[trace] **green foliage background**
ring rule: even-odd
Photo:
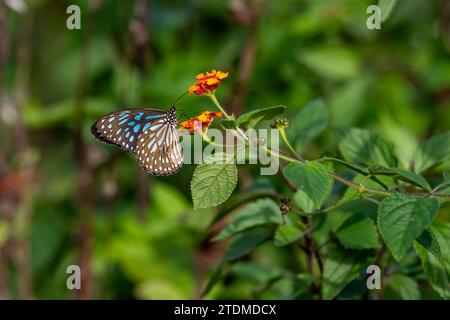
[[[367,293],[364,278],[353,271],[374,261],[370,249],[381,248],[373,220],[377,209],[373,203],[358,199],[315,217],[315,240],[322,246],[337,237],[344,246],[327,245],[325,274],[341,275],[336,282],[318,291],[313,285],[319,266],[314,265],[313,275],[307,272],[306,257],[297,244],[300,227],[289,216],[287,225],[280,227],[279,204],[268,198],[260,199],[241,210],[243,203],[278,192],[290,195],[280,176],[260,177],[258,169],[250,166],[239,167],[238,189],[226,203],[216,208],[193,210],[190,186],[194,165],[185,165],[179,174],[162,178],[145,175],[129,154],[99,143],[90,134],[90,125],[104,114],[119,109],[145,106],[165,109],[192,84],[197,73],[214,68],[231,72],[217,93],[226,107],[240,91],[245,98],[240,113],[267,106],[287,105],[286,117],[292,120],[314,99],[323,96],[330,118],[309,114],[312,119],[294,122],[302,128],[317,122],[300,136],[286,129],[296,148],[307,160],[341,153],[345,159],[357,160],[368,156],[342,147],[342,129],[350,127],[366,128],[392,143],[400,167],[408,168],[421,141],[450,129],[450,1],[399,0],[380,30],[366,29],[367,7],[375,0],[265,0],[259,17],[251,27],[244,23],[252,11],[239,8],[240,1],[207,0],[95,1],[68,1],[28,0],[24,11],[17,11],[0,1],[0,23],[0,298],[131,298],[146,299],[199,298],[209,281],[206,298],[247,298],[298,299],[321,298],[358,299],[380,297],[380,293]],[[386,267],[384,298],[423,299],[449,297],[448,268],[432,287],[424,275],[419,258],[410,249],[398,262],[388,253],[382,262]],[[439,210],[433,230],[448,247],[450,210],[445,203]],[[66,289],[66,268],[73,263],[82,266],[83,290],[74,292]],[[178,106],[191,116],[214,107],[203,97],[189,96]],[[432,188],[442,182],[442,171],[449,168],[448,162],[430,169],[424,155],[416,172],[425,171]],[[66,29],[67,5],[78,3],[82,11],[82,30]],[[249,43],[255,47],[247,85],[238,80],[243,76],[243,53]],[[341,228],[352,214],[366,237],[356,244],[353,235]],[[426,270],[437,259],[416,242],[416,250]],[[441,158],[449,157],[448,139],[428,148],[444,150]],[[336,201],[345,189],[339,184],[330,197]],[[251,226],[252,230],[226,241],[227,237]],[[450,252],[441,246],[441,252],[448,267]],[[349,170],[338,168],[343,175],[353,177]],[[352,256],[351,263],[343,263],[339,259]],[[354,255],[348,252],[356,247],[363,250]],[[265,219],[256,222],[262,210]]]

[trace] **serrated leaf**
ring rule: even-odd
[[[436,237],[433,232],[430,228],[428,228],[424,230],[424,232],[415,240],[419,243],[432,254],[438,259],[442,261],[442,256],[440,248],[440,245]]]
[[[266,120],[270,120],[281,114],[286,110],[286,106],[273,106],[275,107],[270,107],[251,111],[240,116],[236,121],[236,125],[243,125],[248,128],[252,128],[261,121]]]
[[[207,208],[216,206],[224,202],[229,198],[236,186],[237,182],[237,168],[235,163],[229,161],[223,163],[201,164],[195,169],[191,183],[191,191],[194,205],[194,209]]]
[[[339,144],[339,150],[346,161],[369,165],[379,165],[385,167],[395,167],[397,162],[397,161],[394,155],[394,148],[393,144],[388,142],[379,136],[363,129],[352,128],[347,130],[343,138]]]
[[[224,254],[223,261],[229,261],[237,259],[248,254],[252,251],[263,242],[269,238],[273,234],[273,230],[269,228],[261,227],[255,227],[257,228],[250,229],[238,234],[232,238],[229,244],[228,248]]]
[[[303,149],[306,145],[323,132],[327,128],[329,115],[328,109],[323,99],[316,99],[309,103],[296,117],[291,125],[286,131],[288,136],[291,141],[296,141],[295,146],[297,150]]]
[[[409,183],[419,187],[430,192],[431,192],[431,187],[426,179],[420,175],[419,175],[407,170],[399,168],[382,168],[384,167],[377,168],[371,167],[373,168],[369,168],[370,172],[376,175],[383,175],[390,176]]]
[[[295,219],[290,217],[286,217],[287,224],[283,225],[279,225],[275,233],[274,240],[274,244],[277,246],[285,246],[291,244],[299,239],[305,234],[305,230],[303,226],[298,223],[298,218],[296,217]]]
[[[442,260],[437,259],[434,254],[420,243],[416,242],[415,247],[417,253],[420,259],[426,276],[435,291],[444,299],[450,299],[450,224],[442,221],[434,221],[430,228],[439,243],[442,256]]]
[[[373,220],[361,214],[353,214],[340,226],[336,232],[336,235],[343,246],[350,249],[366,249],[379,248],[378,236],[377,235],[377,230]]]
[[[397,261],[401,260],[412,246],[415,239],[420,236],[425,229],[430,224],[437,213],[439,206],[438,200],[427,198],[420,198],[399,194],[395,194],[384,199],[381,203],[378,209],[378,226],[381,234],[387,246]]]
[[[251,280],[257,283],[261,283],[268,282],[275,279],[280,277],[283,273],[283,270],[270,266],[266,266],[254,263],[255,262],[238,262],[233,266],[231,267],[230,272],[231,273],[247,280]]]
[[[383,295],[384,299],[389,300],[420,300],[421,294],[417,282],[413,279],[409,277],[404,275],[397,274],[390,277],[389,278],[388,282]]]
[[[378,5],[380,7],[381,13],[381,21],[383,22],[387,20],[392,13],[397,3],[397,0],[379,0]]]
[[[410,183],[420,187],[426,190],[431,192],[431,187],[426,179],[423,177],[410,171],[399,168],[391,168],[398,176],[398,178],[402,180]]]
[[[308,214],[309,214],[313,213],[316,206],[314,201],[312,200],[310,196],[302,190],[297,190],[293,197],[294,203],[303,211]]]
[[[265,224],[281,224],[281,213],[279,207],[272,199],[267,198],[265,199],[261,199],[244,207],[238,211],[231,221],[213,240],[222,240],[252,227],[253,227]]]
[[[420,173],[428,169],[445,161],[450,160],[450,131],[434,136],[419,146],[419,147],[415,154],[413,163],[414,165],[414,170],[416,173]]]
[[[323,165],[317,162],[312,161],[305,163],[291,163],[285,168],[284,172],[287,178],[298,188],[305,192],[314,202],[316,208],[319,209],[328,196],[332,186],[332,179],[328,176],[327,171]]]
[[[348,284],[355,279],[361,274],[365,273],[367,266],[373,262],[374,257],[373,250],[355,250],[345,249],[337,245],[335,245],[329,248],[329,255],[325,262],[324,267],[322,290],[322,295],[324,300],[332,299],[336,297],[346,286]]]

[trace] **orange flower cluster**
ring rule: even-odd
[[[205,111],[201,113],[201,114],[181,123],[180,126],[183,128],[188,129],[191,134],[195,132],[196,131],[202,131],[210,126],[214,119],[214,117],[222,117],[222,113],[220,112],[215,112]]]
[[[228,72],[217,71],[214,69],[212,69],[211,72],[201,73],[196,76],[196,84],[190,87],[188,90],[189,93],[194,93],[200,95],[211,95],[214,91],[220,84],[222,80],[228,77]]]

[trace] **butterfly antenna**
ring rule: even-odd
[[[173,104],[174,107],[184,96],[185,96],[190,92],[185,92],[185,93],[181,95],[181,96],[177,98]]]
[[[189,121],[190,117],[183,111],[185,110],[180,110],[180,114],[181,113],[179,118],[178,120],[179,122],[184,115]]]

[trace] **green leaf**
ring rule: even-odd
[[[236,122],[235,120],[223,119],[220,123],[227,129],[232,129],[236,128]]]
[[[323,132],[326,128],[328,124],[328,109],[325,104],[324,100],[320,98],[312,101],[298,114],[293,122],[291,127],[287,129],[287,133],[291,141],[296,141],[296,149],[299,150],[303,149],[306,145]]]
[[[251,111],[240,116],[236,121],[236,125],[243,125],[248,128],[252,128],[261,121],[266,120],[270,120],[281,114],[286,110],[286,106],[273,106],[275,107],[270,107]]]
[[[378,5],[380,7],[381,13],[381,21],[383,22],[387,20],[393,11],[393,10],[397,3],[397,0],[379,0]]]
[[[390,277],[387,284],[383,297],[387,300],[420,300],[421,294],[417,282],[413,279],[409,277],[404,275],[397,274]]]
[[[353,214],[340,226],[336,232],[336,234],[341,244],[345,247],[351,249],[366,249],[379,248],[379,244],[378,240],[377,231],[375,224],[373,220],[361,214]]]
[[[340,46],[322,46],[311,49],[302,50],[299,55],[299,60],[314,72],[324,78],[334,80],[345,80],[357,76],[360,72],[360,61],[357,53],[349,48]]]
[[[275,246],[285,246],[291,244],[299,239],[305,234],[305,230],[303,226],[298,223],[298,217],[294,218],[286,217],[287,224],[283,225],[279,225],[275,233],[274,242]]]
[[[431,222],[437,213],[439,207],[439,203],[436,199],[423,198],[419,198],[400,194],[396,194],[384,199],[381,203],[378,209],[378,224],[380,232],[387,246],[397,261],[402,259],[413,244],[414,240],[421,235],[424,230]]]
[[[364,106],[368,91],[372,82],[372,77],[369,73],[364,76],[357,77],[353,80],[345,82],[342,86],[337,88],[331,92],[327,100],[329,102],[330,110],[330,122],[333,126],[344,127],[350,127],[359,117]]]
[[[398,175],[394,177],[420,187],[430,192],[431,192],[432,189],[427,180],[423,177],[410,171],[399,168],[389,168],[393,171]]]
[[[450,170],[444,170],[443,175],[443,183],[447,185],[450,185]]]
[[[394,167],[390,168],[376,167],[372,167],[368,169],[372,174],[379,175],[384,175],[392,177],[406,182],[419,187],[430,192],[432,191],[431,187],[426,179],[420,175],[414,173],[410,171],[403,169]]]
[[[440,260],[428,249],[420,243],[416,242],[415,247],[417,253],[421,261],[423,268],[428,280],[435,291],[444,299],[450,299],[450,222],[434,221],[430,228],[438,242],[441,250],[442,260]]]
[[[347,130],[343,138],[339,144],[339,149],[344,159],[350,162],[354,162],[367,165],[379,165],[385,167],[396,167],[397,161],[394,155],[394,148],[393,144],[388,142],[382,138],[364,129],[352,128]]]
[[[269,238],[273,234],[273,230],[269,228],[259,227],[255,227],[257,228],[250,229],[238,234],[234,237],[231,240],[228,248],[224,254],[223,261],[229,261],[237,259],[248,254],[252,251],[263,242]]]
[[[365,274],[367,266],[369,266],[373,261],[374,255],[372,250],[353,250],[345,249],[337,245],[334,245],[329,248],[329,255],[325,262],[324,267],[322,291],[323,300],[334,299],[346,286],[348,284],[355,279],[361,274]]]
[[[191,189],[194,207],[194,209],[207,208],[216,206],[222,203],[228,199],[236,186],[238,177],[237,174],[237,168],[235,163],[230,161],[225,161],[221,163],[201,164],[195,169],[191,183]]]
[[[314,203],[318,210],[326,199],[332,187],[332,179],[328,176],[327,171],[323,165],[317,162],[312,161],[305,163],[291,163],[287,166],[285,168],[284,172],[287,178],[298,188],[305,192]]]
[[[415,240],[419,243],[432,254],[438,259],[442,261],[442,256],[439,242],[438,242],[437,238],[433,232],[430,228],[428,228],[424,230],[424,232]]]
[[[296,241],[301,238],[304,234],[305,233],[304,231],[299,229],[299,228],[292,225],[280,225],[277,229],[275,234],[274,241],[275,246],[285,246],[290,244]]]
[[[297,190],[293,197],[294,203],[303,211],[308,214],[310,214],[314,212],[315,207],[315,203],[308,194],[307,194],[302,190]]]
[[[246,206],[237,212],[233,219],[213,240],[221,240],[250,228],[260,225],[267,224],[281,224],[281,213],[278,205],[270,198],[257,200],[257,201]]]
[[[385,183],[384,183],[375,176],[370,174],[369,172],[369,168],[364,167],[345,161],[341,159],[327,157],[323,157],[321,161],[330,161],[338,163],[364,176],[366,176],[371,180],[375,182],[379,185],[383,187],[384,189],[388,190],[388,188]],[[366,178],[363,179],[366,180]]]
[[[283,275],[283,270],[270,266],[266,266],[254,263],[255,262],[238,262],[233,266],[231,268],[229,272],[244,279],[253,281],[256,283],[261,283],[268,282],[277,278]]]
[[[414,170],[416,173],[420,173],[432,167],[450,159],[450,131],[434,136],[419,146],[419,147],[415,154],[413,163],[414,165]]]
[[[293,281],[292,285],[292,289],[291,298],[297,300],[313,300],[314,298],[313,294],[310,291],[311,286],[317,278],[317,277],[314,276],[310,274],[305,273],[303,274],[298,274]]]

